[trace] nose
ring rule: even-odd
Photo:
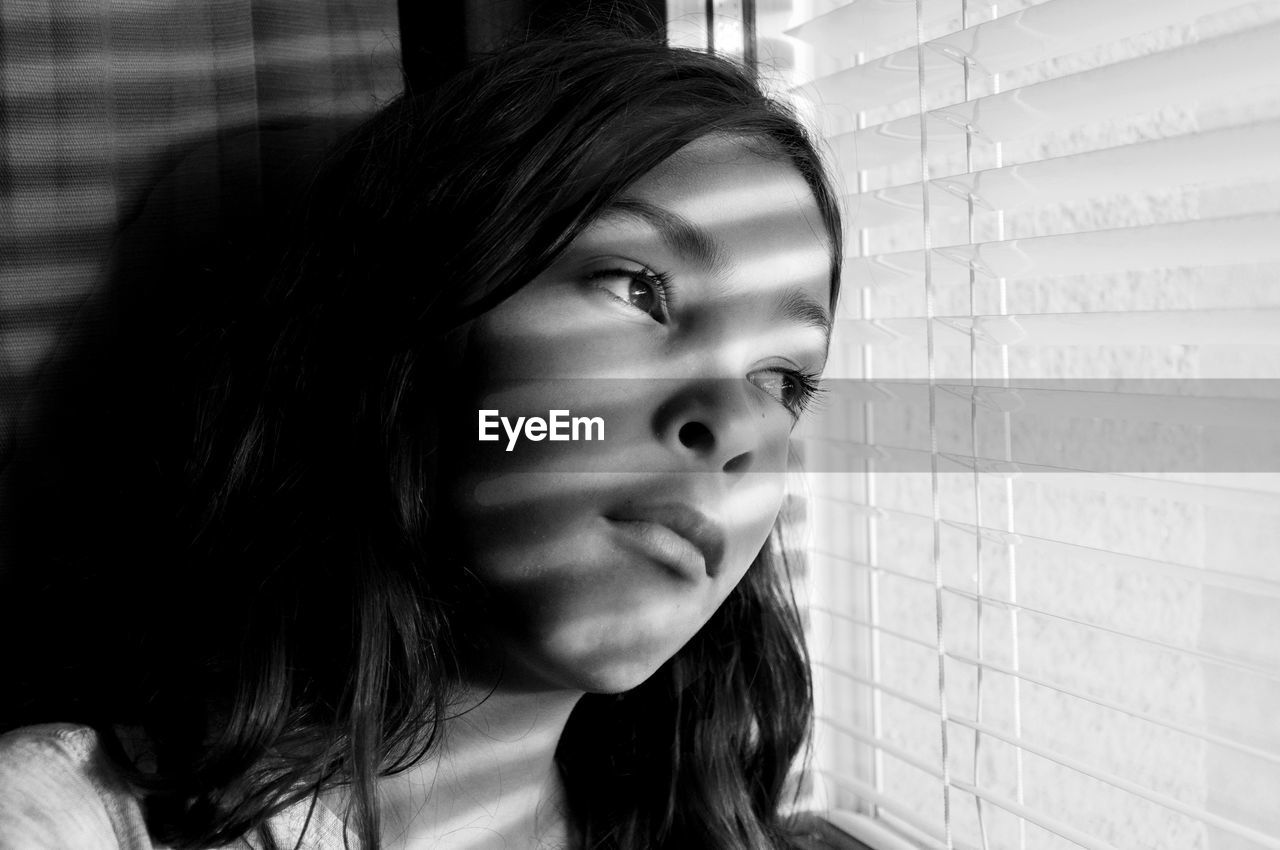
[[[766,438],[767,417],[750,399],[746,380],[714,379],[681,388],[659,406],[655,416],[654,428],[659,441],[698,469],[739,473],[750,471],[760,463]]]

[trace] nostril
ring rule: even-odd
[[[743,473],[748,471],[752,464],[752,456],[750,452],[746,452],[733,458],[726,462],[723,469],[728,473]]]
[[[700,422],[688,422],[679,429],[678,437],[682,445],[688,448],[701,451],[709,450],[714,447],[714,438],[710,430]]]

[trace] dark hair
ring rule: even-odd
[[[467,324],[536,276],[627,187],[690,142],[714,133],[733,135],[796,167],[812,190],[831,239],[831,307],[838,293],[842,234],[836,203],[812,143],[798,122],[733,63],[704,54],[611,35],[529,41],[478,63],[432,92],[401,95],[336,148],[312,189],[289,253],[260,302],[191,355],[207,385],[193,409],[199,437],[179,477],[172,560],[145,571],[148,594],[193,602],[156,610],[130,649],[136,666],[113,680],[111,692],[77,705],[78,717],[95,726],[119,767],[143,792],[152,836],[180,847],[218,846],[256,828],[268,847],[267,817],[337,782],[350,783],[350,822],[366,848],[379,844],[374,782],[384,771],[405,768],[427,753],[447,712],[469,636],[460,626],[483,593],[455,557],[441,522],[441,460],[446,411],[434,404],[443,376],[463,388]],[[646,683],[621,695],[586,695],[574,710],[557,752],[578,837],[586,848],[770,848],[786,846],[786,828],[778,813],[788,769],[807,739],[811,702],[807,662],[788,574],[768,545],[708,624]],[[114,728],[123,722],[144,727],[157,770],[136,770]]]

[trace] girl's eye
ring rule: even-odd
[[[589,279],[594,286],[614,298],[648,315],[656,321],[664,324],[668,321],[667,304],[667,279],[665,275],[645,269],[619,269],[601,270],[590,275]]]
[[[790,412],[795,420],[816,401],[825,390],[819,386],[817,374],[796,370],[776,369],[758,372],[750,376],[753,383],[772,396]]]

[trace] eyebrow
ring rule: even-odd
[[[727,267],[726,254],[721,244],[704,230],[675,212],[639,199],[621,198],[616,200],[602,213],[602,217],[621,215],[639,219],[653,227],[665,243],[680,256],[710,271],[722,271]]]
[[[802,290],[797,288],[790,288],[782,293],[776,303],[776,310],[783,317],[816,329],[822,332],[829,347],[832,323],[828,310]]]

